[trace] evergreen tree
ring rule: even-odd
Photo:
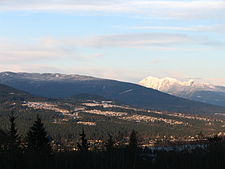
[[[9,140],[8,141],[8,137],[7,133],[0,129],[0,153],[2,151],[6,151],[7,148],[6,147]]]
[[[20,136],[19,136],[16,128],[16,124],[15,122],[16,118],[13,112],[9,115],[9,119],[10,125],[9,132],[8,136],[9,135],[8,151],[12,152],[16,152],[20,151]]]
[[[114,145],[115,143],[113,138],[112,135],[109,134],[109,137],[107,141],[106,142],[105,146],[107,151],[110,152],[114,150]]]
[[[136,131],[132,130],[131,135],[130,133],[129,144],[129,148],[132,149],[137,149],[138,145],[138,140]]]
[[[37,116],[37,118],[33,125],[30,129],[27,135],[28,145],[28,151],[33,152],[42,153],[47,154],[51,152],[50,140],[48,139],[46,130],[45,129],[44,125],[41,120],[39,116]]]
[[[119,131],[117,136],[116,137],[116,143],[117,143],[119,148],[121,148],[126,144],[127,140],[125,139],[126,135],[124,132]]]
[[[81,143],[77,143],[77,148],[78,146],[79,151],[88,151],[89,147],[89,144],[86,138],[86,136],[84,132],[84,129],[80,135]]]
[[[135,169],[136,167],[137,156],[138,140],[136,131],[132,130],[131,134],[130,135],[128,149],[129,147],[129,152],[128,150],[129,154],[128,153],[129,160],[128,160],[129,162],[129,167],[127,168],[131,169]]]

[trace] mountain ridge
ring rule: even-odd
[[[85,76],[75,76],[67,75],[67,80],[63,79],[57,80],[56,74],[45,74],[23,73],[14,73],[4,72],[0,74],[0,83],[3,84],[8,85],[17,89],[25,91],[33,95],[37,96],[53,98],[66,98],[77,95],[82,94],[98,95],[114,101],[118,101],[125,104],[141,108],[158,110],[175,112],[198,113],[225,113],[225,108],[220,107],[192,101],[177,97],[161,92],[157,90],[144,87],[143,86],[131,83],[118,81],[115,80],[103,79]],[[54,76],[56,77],[50,80],[44,80]],[[41,79],[40,76],[45,76]]]

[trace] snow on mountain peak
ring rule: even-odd
[[[211,84],[196,80],[190,79],[191,80],[181,81],[173,78],[167,77],[163,78],[159,78],[150,76],[146,78],[139,82],[140,85],[151,88],[161,91],[171,94],[176,94],[177,92],[190,93],[191,93],[197,90],[214,90],[215,86]]]
[[[190,79],[183,80],[183,81],[172,78],[167,77],[163,78],[159,78],[150,76],[146,78],[139,82],[140,85],[158,90],[169,94],[188,99],[217,105],[222,106],[224,106],[225,96],[225,87],[223,86],[217,86],[212,84],[209,80],[205,79]]]
[[[171,87],[172,86],[193,86],[195,85],[195,81],[194,80],[184,81],[180,81],[176,79],[168,77],[163,78],[159,78],[150,76],[146,78],[139,82],[139,84],[144,86],[147,87],[153,88],[157,90],[161,90],[163,91]]]

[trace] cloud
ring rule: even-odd
[[[41,0],[39,1],[35,0],[27,1],[23,0],[17,1],[19,0],[12,0],[8,1],[0,1],[1,6],[0,7],[1,10],[5,10],[5,11],[9,10],[22,11],[59,11],[64,12],[71,11],[69,12],[76,11],[83,11],[88,12],[88,11],[92,12],[96,11],[96,12],[100,11],[101,12],[107,12],[113,11],[111,12],[119,11],[123,11],[121,10],[125,8],[124,7],[123,5],[121,6],[122,1],[111,1],[93,0],[73,0],[75,1],[69,0],[45,0],[47,1]]]
[[[210,32],[223,33],[221,34],[225,33],[225,24],[217,24],[213,25],[202,25],[188,26],[184,27],[174,26],[137,26],[127,27],[127,29],[142,30],[155,30],[172,31],[176,31],[198,32]]]
[[[181,34],[176,34],[156,33],[135,33],[131,34],[125,34],[105,35],[93,37],[83,41],[83,45],[92,46],[92,47],[101,48],[105,47],[134,48],[142,47],[155,46],[166,46],[176,44],[192,42],[193,40],[189,37],[185,35]]]
[[[41,63],[53,63],[78,62],[91,62],[92,59],[98,59],[104,56],[103,48],[124,48],[122,49],[131,48],[143,48],[151,50],[159,51],[183,51],[204,50],[208,50],[216,48],[223,48],[224,43],[211,40],[206,37],[195,37],[189,36],[185,34],[161,33],[134,33],[132,34],[124,34],[102,35],[91,37],[86,38],[70,37],[58,38],[48,37],[32,39],[32,40],[23,41],[7,39],[0,39],[0,60],[2,63],[9,64],[17,63],[17,64],[34,62]],[[198,48],[191,48],[192,45],[198,46]]]
[[[151,17],[173,18],[180,19],[190,19],[209,18],[213,19],[217,18],[221,18],[225,19],[225,1],[221,0],[197,0],[187,1],[183,0],[179,1],[175,0],[142,0],[114,0],[110,1],[96,0],[47,0],[39,0],[41,1],[33,0],[28,1],[22,0],[0,0],[0,10],[3,11],[47,11],[70,12],[83,12],[87,13],[108,14],[128,14],[141,15]]]
[[[158,59],[155,59],[150,62],[152,64],[158,64],[162,63],[162,60]]]
[[[68,61],[79,60],[88,60],[100,57],[103,55],[101,53],[97,53],[87,54],[85,52],[79,51],[75,43],[70,43],[66,41],[50,37],[44,37],[26,41],[13,40],[9,39],[0,39],[0,60],[2,63],[9,64],[17,63],[18,64],[24,63],[39,62],[45,62],[49,63],[50,62],[54,63],[56,61],[63,61],[61,62],[68,60]]]
[[[198,50],[202,50],[205,46],[214,48],[218,47],[223,47],[224,43],[220,41],[211,40],[211,39],[206,36],[191,36],[186,34],[178,33],[132,33],[128,34],[123,34],[105,35],[97,36],[85,39],[79,40],[80,44],[87,47],[102,48],[143,48],[157,50],[186,50],[190,49],[192,45],[196,45],[198,46]]]
[[[35,40],[27,42],[20,41],[7,39],[0,39],[0,60],[6,62],[4,63],[11,62],[15,62],[13,61],[20,62],[25,62],[41,60],[48,60],[56,58],[61,58],[71,54],[71,51],[66,50],[66,49],[55,44],[46,43],[43,41]]]
[[[213,0],[203,0],[183,1],[164,1],[160,0],[158,1],[138,1],[132,2],[137,6],[139,6],[142,10],[143,8],[142,13],[149,15],[156,16],[162,16],[168,18],[184,18],[188,19],[201,18],[213,18],[215,17],[224,18],[225,1]],[[150,12],[148,12],[148,9],[150,9]]]
[[[36,73],[37,72],[43,73],[50,72],[48,73],[63,72],[61,71],[63,70],[58,67],[42,64],[34,64],[36,63],[28,64],[24,63],[20,64],[11,63],[13,64],[0,64],[0,72],[10,71],[13,72],[32,72]]]

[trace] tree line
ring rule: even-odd
[[[172,150],[148,148],[142,148],[139,146],[137,134],[134,130],[130,133],[129,140],[130,141],[119,144],[113,136],[109,134],[108,138],[101,149],[90,149],[90,144],[87,138],[84,130],[82,130],[79,136],[80,138],[77,144],[77,151],[64,151],[60,152],[54,151],[51,143],[52,139],[47,132],[41,118],[38,116],[27,133],[25,139],[18,134],[18,130],[16,126],[16,118],[13,112],[9,116],[9,128],[8,132],[0,130],[0,169],[221,169],[225,168],[225,143],[223,138],[216,136],[208,139],[208,145],[201,145],[194,149],[188,148],[180,150]]]

